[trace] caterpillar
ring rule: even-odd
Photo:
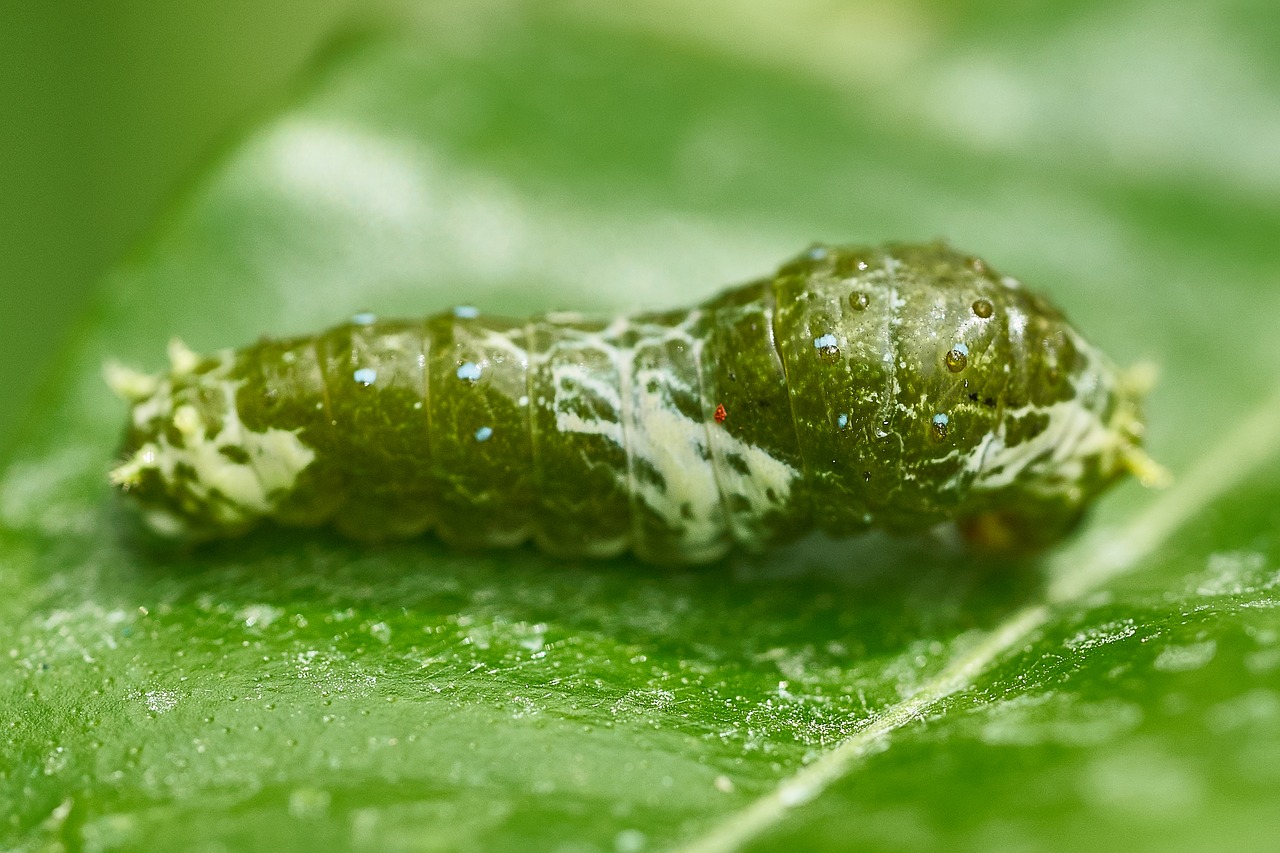
[[[167,372],[153,376],[112,363],[105,369],[109,386],[131,406],[123,449],[109,480],[137,503],[148,526],[160,535],[195,541],[241,534],[265,519],[285,526],[333,525],[345,535],[372,540],[415,536],[429,530],[460,549],[513,546],[531,539],[550,555],[602,558],[627,552],[654,563],[704,563],[736,549],[760,550],[817,529],[839,537],[874,528],[905,535],[952,523],[977,549],[1038,551],[1071,532],[1096,496],[1126,473],[1159,480],[1159,468],[1143,453],[1141,401],[1150,384],[1142,370],[1123,371],[1087,342],[1050,303],[979,259],[938,244],[862,248],[815,245],[768,277],[728,290],[690,309],[597,319],[558,312],[516,321],[482,314],[468,305],[412,321],[361,314],[316,336],[274,339],[201,357],[175,339]]]

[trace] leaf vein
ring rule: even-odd
[[[1273,395],[1204,456],[1160,498],[1120,528],[1091,537],[1059,553],[1048,565],[1050,580],[1042,600],[1013,612],[976,644],[946,666],[914,695],[888,708],[873,721],[779,783],[773,790],[718,821],[707,832],[676,848],[684,853],[715,853],[737,850],[782,821],[793,808],[813,800],[835,783],[851,773],[865,756],[887,749],[893,732],[928,713],[948,698],[974,686],[977,677],[1047,624],[1060,607],[1077,601],[1139,565],[1195,514],[1257,471],[1261,464],[1280,454],[1280,390]]]

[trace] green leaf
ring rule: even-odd
[[[1004,7],[868,7],[850,18],[808,2],[781,16],[769,5],[741,4],[701,18],[656,1],[611,12],[575,6],[468,26],[466,10],[438,13],[431,27],[401,41],[354,44],[333,53],[295,101],[246,135],[103,287],[53,389],[0,479],[0,704],[9,727],[0,751],[0,832],[15,849],[390,849],[895,848],[1268,847],[1280,813],[1280,415],[1274,135],[1276,57],[1255,39],[1248,7],[1158,15],[1141,4],[1101,4],[1014,22]],[[562,564],[526,550],[463,556],[425,540],[372,549],[322,534],[272,532],[183,554],[144,549],[105,484],[123,413],[98,376],[105,357],[156,368],[171,334],[202,350],[321,327],[361,309],[416,315],[462,301],[509,315],[553,307],[610,310],[679,305],[766,270],[813,239],[867,242],[941,235],[1048,291],[1102,347],[1122,361],[1151,359],[1165,376],[1151,400],[1151,451],[1175,471],[1176,485],[1163,493],[1128,485],[1104,500],[1085,535],[1035,567],[989,567],[928,542],[812,540],[782,551],[696,570],[660,570],[626,561]]]

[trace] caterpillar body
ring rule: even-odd
[[[171,370],[158,376],[109,365],[108,382],[132,406],[122,456],[110,480],[140,504],[147,524],[159,534],[195,540],[241,534],[263,520],[298,526],[332,524],[348,535],[369,539],[415,536],[429,529],[459,548],[512,546],[531,539],[550,554],[601,558],[626,551],[657,563],[701,563],[737,548],[760,549],[817,529],[839,537],[872,528],[910,534],[952,521],[977,546],[1032,551],[1070,532],[1094,497],[1128,471],[1147,476],[1155,469],[1141,450],[1143,382],[1089,345],[1051,304],[980,261],[941,245],[891,244],[876,248],[815,246],[768,277],[729,290],[691,309],[599,319],[552,313],[514,322],[461,307],[418,320],[381,320],[366,314],[314,336],[274,340],[200,357],[177,342],[170,345]]]

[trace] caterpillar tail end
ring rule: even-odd
[[[163,374],[149,374],[126,365],[115,359],[109,359],[103,364],[102,371],[103,379],[111,391],[120,399],[131,404],[140,403],[154,396],[163,378]],[[200,356],[192,350],[180,339],[175,336],[168,344],[167,353],[170,364],[170,375],[181,376],[192,373],[200,362]]]
[[[177,337],[172,337],[167,346],[167,356],[171,366],[171,373],[176,376],[182,376],[192,373],[200,361],[200,356]]]
[[[1162,489],[1171,486],[1173,482],[1173,476],[1169,469],[1155,460],[1140,447],[1134,446],[1126,450],[1121,458],[1121,464],[1126,471],[1131,474],[1145,487],[1149,488]]]
[[[156,391],[160,381],[160,377],[131,368],[116,360],[112,359],[104,363],[102,370],[104,381],[112,392],[123,401],[133,404],[141,402],[151,397]]]
[[[1145,431],[1145,422],[1141,414],[1141,404],[1156,385],[1159,377],[1159,366],[1153,362],[1143,361],[1135,364],[1120,374],[1119,385],[1119,394],[1124,403],[1117,414],[1114,425],[1123,442],[1119,452],[1118,465],[1121,470],[1132,475],[1146,488],[1166,488],[1173,483],[1172,473],[1148,454],[1142,447]]]
[[[162,379],[160,375],[149,374],[130,367],[112,358],[103,364],[102,373],[105,383],[115,396],[132,406],[136,406],[152,398],[159,388]],[[155,465],[154,454],[144,450],[139,450],[121,459],[108,473],[108,481],[115,487],[126,492],[140,485],[144,477],[144,471]]]
[[[113,467],[108,474],[108,480],[112,485],[126,490],[140,481],[141,477],[141,468],[134,459],[128,459]]]

